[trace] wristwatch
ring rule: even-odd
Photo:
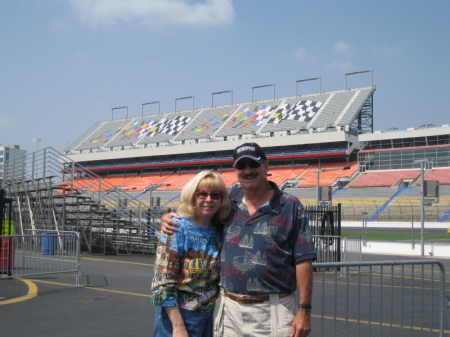
[[[300,303],[298,304],[299,306],[299,310],[300,308],[303,309],[310,309],[312,308],[311,304],[305,303]]]

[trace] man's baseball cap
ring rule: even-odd
[[[262,148],[256,143],[244,143],[234,149],[233,154],[234,166],[240,159],[245,158],[249,158],[255,161],[260,163],[264,160],[266,160],[266,156]]]

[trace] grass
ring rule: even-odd
[[[412,234],[392,233],[367,233],[367,240],[391,241],[411,241],[412,237]],[[425,234],[424,239],[427,240],[450,240],[450,234]],[[362,237],[362,232],[342,232],[340,237],[354,236],[358,236]],[[418,242],[421,238],[420,234],[414,234],[414,240]]]

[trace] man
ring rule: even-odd
[[[234,150],[233,155],[235,172],[241,187],[230,190],[233,207],[227,222],[224,227],[224,240],[221,256],[221,279],[220,284],[221,292],[216,304],[214,330],[215,336],[288,336],[303,337],[308,335],[311,329],[310,318],[312,287],[312,261],[316,258],[316,254],[311,233],[303,206],[297,198],[281,191],[275,183],[266,179],[269,166],[265,153],[257,143],[245,143]],[[162,217],[163,231],[171,223],[169,214]],[[298,288],[298,302],[293,293]]]

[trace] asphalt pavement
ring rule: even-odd
[[[74,274],[54,274],[31,278],[0,279],[0,333],[2,337],[32,336],[37,337],[70,336],[94,336],[99,337],[130,336],[152,336],[154,320],[154,309],[148,302],[155,255],[91,255],[83,254],[81,260],[82,276],[80,280],[81,287],[75,287]],[[363,254],[363,261],[418,260],[415,256],[384,255]],[[450,281],[450,259],[439,259],[446,268],[446,279]]]

